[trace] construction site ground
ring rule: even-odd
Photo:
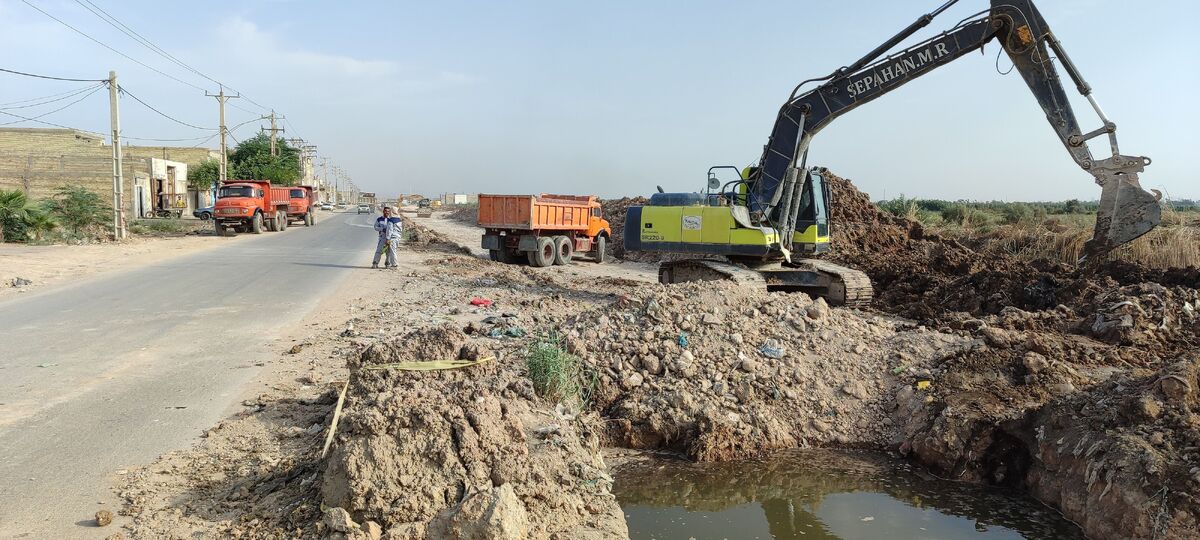
[[[1195,268],[1158,271],[1111,265],[1089,275],[1060,265],[1016,264],[924,232],[919,225],[880,213],[847,181],[834,178],[839,261],[865,270],[880,289],[875,304],[865,311],[835,308],[801,295],[748,290],[724,282],[659,286],[652,257],[601,265],[587,262],[541,269],[491,262],[478,250],[479,230],[452,219],[406,217],[412,235],[399,252],[399,270],[364,270],[359,298],[344,319],[329,318],[291,344],[284,343],[263,395],[244,401],[245,409],[206,432],[198,443],[117,478],[127,533],[136,538],[216,537],[275,538],[620,538],[628,536],[603,449],[620,448],[671,452],[697,462],[722,462],[804,447],[868,448],[901,454],[945,478],[1017,488],[1059,510],[1093,538],[1197,538],[1200,484],[1200,368]],[[532,339],[556,335],[566,350],[581,358],[589,376],[586,403],[557,404],[537,395],[524,363]],[[408,371],[397,363],[458,361],[471,364],[457,370]],[[327,455],[321,453],[335,416],[338,424]],[[621,222],[624,215],[606,205],[606,218]]]

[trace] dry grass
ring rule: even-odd
[[[942,227],[939,232],[980,250],[1002,253],[1026,260],[1047,259],[1075,265],[1082,255],[1084,244],[1093,235],[1094,215],[1082,220],[1078,215],[1066,220],[1056,215],[1038,224],[1001,225],[984,230],[967,227]],[[1134,262],[1150,268],[1159,269],[1177,267],[1200,266],[1200,217],[1191,212],[1183,213],[1166,208],[1163,214],[1162,224],[1149,233],[1114,251],[1112,256],[1117,259]]]

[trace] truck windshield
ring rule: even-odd
[[[227,186],[219,188],[218,192],[218,198],[237,197],[252,197],[253,195],[254,188],[247,186]]]
[[[306,198],[305,191],[298,189],[290,190],[290,198],[297,198],[301,199]]]

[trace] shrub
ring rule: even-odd
[[[58,190],[56,196],[47,202],[47,209],[66,227],[75,235],[80,234],[105,223],[109,217],[108,211],[99,195],[80,186],[66,186]]]
[[[557,402],[586,401],[590,396],[591,384],[585,384],[585,379],[588,378],[585,367],[578,357],[563,350],[561,337],[553,333],[546,337],[538,339],[530,344],[526,352],[526,363],[528,374],[538,395],[546,399]]]

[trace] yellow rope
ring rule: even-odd
[[[452,369],[456,369],[468,367],[476,365],[489,361],[494,360],[494,355],[476,360],[447,360],[400,362],[383,364],[375,364],[364,366],[362,370],[377,370],[394,369],[401,370],[422,371]]]

